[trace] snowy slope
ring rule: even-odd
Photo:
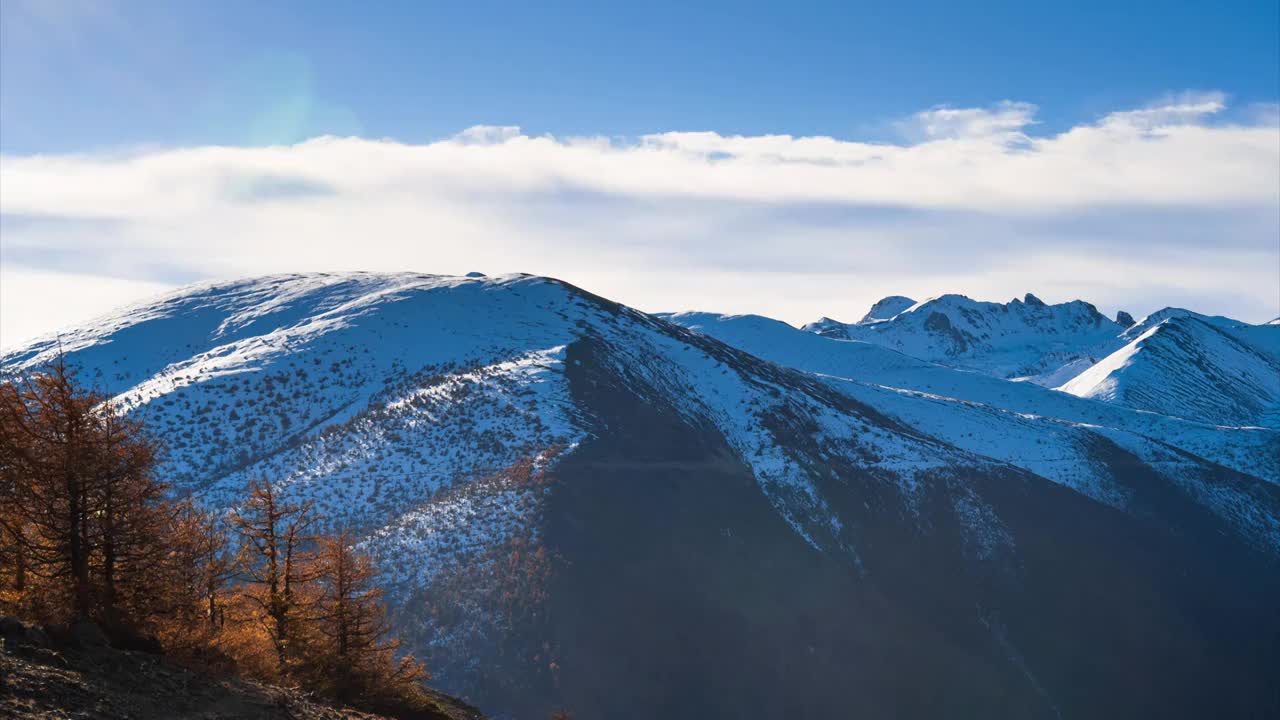
[[[539,277],[461,278],[417,275],[321,274],[285,276],[195,287],[112,315],[62,335],[62,347],[78,366],[102,372],[99,382],[168,443],[165,476],[218,505],[230,505],[249,479],[262,476],[311,499],[337,525],[399,528],[379,534],[380,542],[407,548],[403,535],[422,535],[435,516],[419,506],[468,479],[480,478],[553,449],[569,453],[592,431],[570,395],[564,367],[566,347],[589,336],[607,344],[619,372],[651,385],[692,420],[712,423],[753,470],[762,490],[797,533],[815,547],[834,537],[840,526],[793,452],[776,439],[766,420],[778,407],[801,415],[824,437],[825,451],[859,458],[865,468],[887,473],[906,495],[914,491],[917,474],[965,461],[954,451],[868,421],[808,387],[780,394],[775,380],[745,375],[717,354],[728,348],[703,349],[682,330]],[[34,369],[56,352],[55,339],[44,339],[3,358],[6,373]],[[488,534],[491,514],[466,528],[470,533]],[[494,529],[493,542],[511,533]]]
[[[396,406],[413,389],[429,388],[441,395],[481,390],[498,405],[510,403],[526,388],[539,388],[543,377],[536,369],[555,360],[555,351],[572,337],[568,320],[542,311],[555,295],[538,283],[517,277],[495,282],[426,276],[349,274],[269,277],[253,281],[203,286],[139,306],[62,335],[62,346],[80,366],[103,373],[97,381],[170,439],[166,470],[182,485],[199,487],[288,453],[306,452],[300,438],[323,444],[330,428],[344,428],[374,410],[394,415]],[[3,358],[6,369],[36,367],[57,351],[53,340],[45,340]],[[550,406],[536,418],[554,438],[568,433],[565,423]],[[479,449],[490,429],[475,415],[456,421],[469,427]],[[451,461],[437,458],[434,467],[413,466],[418,474],[448,475]],[[482,467],[507,460],[468,453]],[[328,459],[342,454],[336,447],[327,446]],[[423,333],[423,318],[439,330]],[[486,413],[478,403],[472,413]]]
[[[887,347],[924,360],[978,370],[1002,378],[1020,378],[1051,387],[1065,381],[1122,344],[1116,339],[1123,327],[1100,314],[1093,306],[1080,300],[1049,306],[1029,293],[1024,299],[1003,304],[975,301],[960,295],[945,295],[914,304],[881,321],[845,325],[826,318],[803,329],[830,337],[860,340]],[[901,298],[885,298],[876,307],[897,301]]]
[[[1170,416],[1199,419],[1223,425],[1239,426],[1260,425],[1280,428],[1280,360],[1242,340],[1233,331],[1190,316],[1167,316],[1125,345],[1061,387],[1067,393]]]

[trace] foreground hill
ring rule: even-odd
[[[1280,630],[1280,488],[1274,482],[1275,432],[1227,431],[1175,418],[1154,419],[1114,405],[923,362],[882,348],[790,331],[819,343],[788,354],[783,340],[754,347],[628,308],[546,278],[347,274],[282,276],[192,287],[62,334],[62,349],[170,444],[166,470],[177,486],[215,507],[233,506],[247,478],[266,475],[288,493],[315,499],[332,523],[357,528],[385,571],[398,631],[433,670],[436,683],[501,717],[539,717],[553,707],[609,718],[1014,716],[1018,717],[1263,716],[1280,710],[1272,685]],[[6,373],[30,372],[57,352],[48,338],[4,356]],[[804,360],[848,364],[836,374]]]
[[[0,718],[91,718],[106,720],[384,720],[383,716],[318,703],[301,691],[191,672],[156,655],[110,648],[91,632],[57,638],[38,626],[26,625],[11,617],[2,617],[0,627]],[[432,692],[435,709],[423,710],[416,720],[484,720],[478,711],[450,698]]]

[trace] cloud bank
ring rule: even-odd
[[[72,305],[101,310],[106,296],[71,300],[65,289],[90,286],[82,276],[110,278],[115,300],[126,281],[142,291],[202,278],[301,270],[410,270],[447,273],[524,271],[558,276],[646,310],[703,309],[767,314],[797,323],[825,315],[855,319],[880,295],[957,293],[1002,300],[1030,290],[1050,300],[1084,297],[1107,309],[1123,307],[1140,314],[1166,304],[1185,304],[1258,322],[1280,314],[1280,128],[1275,107],[1231,111],[1219,95],[1198,95],[1111,114],[1061,132],[1036,135],[1035,106],[1010,102],[983,109],[933,108],[899,122],[901,143],[871,143],[825,137],[727,136],[712,132],[671,132],[632,138],[530,136],[513,127],[475,127],[442,141],[416,146],[387,140],[323,137],[292,146],[152,149],[108,154],[1,157],[0,162],[0,343],[10,345],[67,319]]]

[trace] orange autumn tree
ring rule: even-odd
[[[327,685],[330,694],[346,702],[370,701],[383,696],[398,694],[426,677],[425,669],[410,655],[395,660],[402,643],[391,638],[381,591],[375,584],[376,571],[370,558],[355,548],[356,539],[349,531],[320,539],[314,563],[315,588],[311,603],[310,624],[314,631],[312,643],[314,669]]]
[[[228,619],[227,611],[234,595],[231,585],[237,568],[227,526],[222,517],[189,499],[177,504],[167,542],[169,554],[168,573],[168,592],[172,599],[167,610],[166,621],[160,625],[161,640],[168,650],[190,662],[222,666],[231,661],[223,647]],[[231,618],[234,631],[235,618]]]
[[[309,532],[317,520],[311,502],[294,502],[280,496],[270,482],[255,480],[248,485],[246,502],[231,513],[231,522],[241,536],[241,579],[247,585],[244,596],[257,610],[256,620],[269,639],[276,657],[276,671],[281,678],[288,676],[296,660],[302,639],[301,627],[305,585],[312,580],[309,548],[313,540]]]
[[[105,397],[81,388],[70,370],[59,360],[45,372],[0,385],[0,558],[9,581],[8,599],[15,607],[45,618],[70,622],[94,620],[113,630],[145,630],[163,595],[161,568],[166,560],[163,545],[158,542],[166,525],[165,486],[155,478],[156,448],[137,423],[121,416]]]

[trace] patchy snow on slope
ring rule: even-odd
[[[587,434],[575,416],[563,370],[562,346],[490,365],[465,366],[451,373],[428,367],[382,395],[352,417],[220,479],[205,495],[232,498],[250,477],[273,477],[293,494],[314,498],[326,515],[347,525],[364,526],[381,522],[462,480],[489,474],[548,448],[573,449]]]
[[[1280,515],[1277,511],[1276,493],[1267,488],[1225,480],[1213,473],[1212,469],[1168,446],[1129,434],[1105,428],[1095,430],[1139,458],[1185,492],[1195,502],[1208,508],[1239,531],[1256,546],[1276,554],[1280,554]]]
[[[526,537],[536,541],[538,534],[537,520],[539,507],[547,492],[546,486],[536,482],[522,482],[511,473],[498,472],[452,488],[391,519],[361,541],[360,547],[371,554],[378,567],[382,568],[385,582],[396,592],[426,586],[441,573],[456,569],[462,563],[475,563],[489,551],[517,537]]]
[[[648,388],[639,390],[675,402],[677,409],[692,420],[709,419],[754,474],[763,492],[780,514],[813,547],[853,551],[840,537],[848,536],[815,482],[814,466],[822,457],[842,459],[897,491],[907,507],[913,506],[922,481],[944,468],[982,464],[976,458],[891,428],[850,409],[847,403],[837,405],[814,396],[813,392],[799,392],[793,383],[804,380],[802,376],[771,377],[783,372],[770,366],[762,371],[756,358],[746,355],[725,355],[723,348],[711,351],[672,331],[648,321],[649,332],[616,337],[604,333],[621,365],[620,374],[641,373]]]
[[[1020,467],[1113,507],[1124,508],[1129,500],[1129,491],[1117,483],[1107,470],[1093,460],[1087,444],[1087,431],[1077,424],[999,409],[984,404],[910,390],[832,380],[843,391],[923,432],[971,452]]]

